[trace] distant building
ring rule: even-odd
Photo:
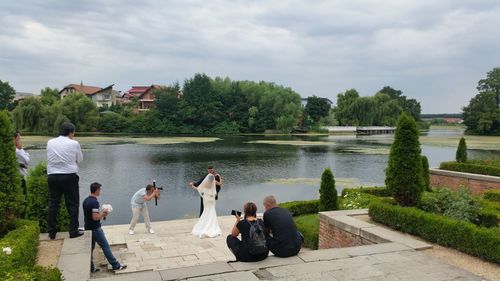
[[[154,84],[150,86],[132,86],[132,88],[125,92],[121,99],[121,103],[124,104],[130,103],[135,97],[139,102],[139,106],[136,111],[146,111],[152,108],[156,99],[156,95],[154,93],[155,90],[165,89],[167,86],[157,85]]]
[[[36,95],[32,93],[22,92],[16,92],[16,93],[13,99],[13,102],[18,102],[28,97],[41,97],[38,95]]]
[[[114,84],[108,86],[104,88],[92,86],[85,85],[81,84],[70,84],[64,87],[59,93],[62,100],[67,94],[78,93],[83,93],[88,97],[95,103],[97,107],[102,107],[105,105],[110,106],[116,103],[116,97],[118,92],[113,89]]]
[[[301,103],[302,107],[304,107],[308,104],[307,103],[308,98],[301,98]],[[333,103],[330,99],[326,98],[322,98],[324,99],[331,105],[333,105]]]

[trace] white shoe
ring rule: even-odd
[[[149,229],[149,233],[152,234],[156,233],[155,232],[153,229]]]
[[[130,234],[128,235],[134,235],[135,234],[134,230],[130,229],[128,233]]]

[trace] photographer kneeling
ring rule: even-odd
[[[160,190],[153,185],[147,184],[146,188],[142,188],[137,191],[133,196],[131,200],[132,218],[129,229],[129,234],[134,236],[135,232],[134,229],[139,218],[139,215],[142,214],[146,228],[147,232],[154,234],[154,230],[151,228],[151,224],[148,209],[146,202],[151,200],[154,198],[160,198]]]
[[[237,261],[246,262],[252,262],[264,260],[268,256],[269,252],[266,246],[264,224],[262,220],[256,218],[257,208],[255,204],[251,202],[249,202],[244,205],[244,219],[241,221],[239,214],[235,214],[236,221],[234,226],[233,226],[231,234],[227,236],[227,244],[229,248],[235,256]],[[240,233],[242,237],[241,241],[237,238]]]

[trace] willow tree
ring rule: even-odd
[[[408,113],[402,113],[398,119],[397,126],[395,133],[394,141],[391,147],[388,165],[386,169],[386,178],[385,180],[386,186],[392,193],[395,200],[402,206],[415,206],[419,200],[424,186],[422,174],[421,152],[419,140],[419,134],[415,120]]]

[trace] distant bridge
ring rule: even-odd
[[[365,135],[386,134],[393,134],[395,130],[395,127],[383,126],[326,126],[321,128],[328,130],[329,134],[361,134]]]

